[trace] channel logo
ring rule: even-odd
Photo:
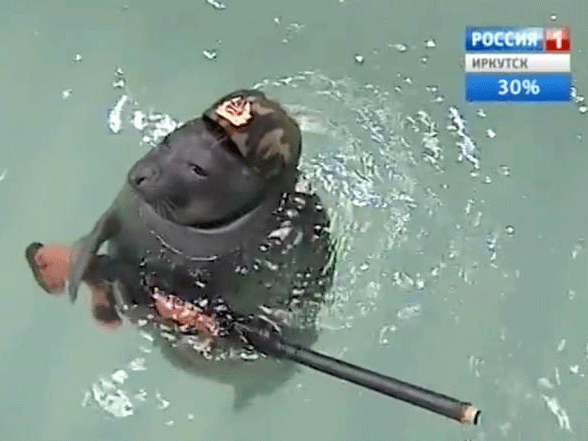
[[[466,51],[464,59],[465,77],[465,93],[467,101],[522,102],[571,101],[572,78],[570,57],[571,35],[569,28],[514,27],[494,26],[481,27],[467,26],[465,34],[465,47]]]
[[[465,50],[469,52],[501,51],[508,52],[534,52],[538,53],[555,52],[566,52],[570,51],[570,29],[565,27],[557,28],[525,27],[501,27],[497,26],[479,27],[470,26],[466,28],[465,39]]]

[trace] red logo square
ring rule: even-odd
[[[559,52],[566,51],[566,52],[570,50],[570,28],[549,28],[545,29],[544,40],[544,50],[547,52]]]

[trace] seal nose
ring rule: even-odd
[[[133,168],[129,174],[129,179],[132,184],[137,188],[143,187],[147,184],[154,182],[159,176],[159,171],[156,165],[152,164],[145,164]]]

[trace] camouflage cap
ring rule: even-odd
[[[220,99],[204,112],[203,117],[215,123],[223,129],[249,164],[266,178],[270,178],[288,170],[296,169],[301,151],[301,133],[298,125],[277,102],[270,100],[260,91],[243,89],[231,93]]]

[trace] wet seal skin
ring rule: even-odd
[[[179,300],[193,304],[214,321],[217,332],[213,343],[221,359],[229,348],[243,347],[241,340],[232,334],[230,323],[237,318],[254,321],[262,326],[278,327],[283,335],[302,345],[310,346],[317,338],[315,319],[333,279],[334,257],[327,213],[316,193],[298,193],[295,188],[301,151],[301,134],[298,125],[279,104],[258,91],[243,89],[224,96],[203,112],[202,116],[187,122],[169,134],[131,167],[121,190],[111,205],[100,217],[90,232],[78,240],[64,257],[61,248],[36,242],[28,246],[25,255],[38,284],[48,292],[62,292],[66,276],[70,298],[74,301],[82,281],[90,285],[95,319],[116,322],[113,308],[133,322],[149,317],[155,334],[157,325],[174,317],[165,315],[171,310],[160,297],[154,301],[153,292],[172,293]],[[200,375],[236,386],[236,407],[244,406],[254,394],[270,392],[296,371],[292,363],[266,359],[249,364],[241,360],[210,361],[195,350],[191,335],[180,332],[173,343],[156,336],[156,342],[173,364]],[[97,254],[104,243],[108,246],[105,254]]]

